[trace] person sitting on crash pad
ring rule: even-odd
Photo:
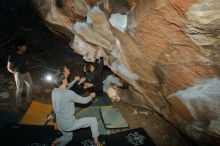
[[[96,93],[92,93],[87,97],[82,97],[77,94],[73,91],[67,89],[68,82],[63,73],[59,72],[57,72],[54,77],[54,80],[57,87],[52,90],[52,101],[53,109],[56,115],[56,122],[58,130],[61,131],[62,135],[63,136],[59,137],[52,142],[52,146],[63,146],[70,142],[72,140],[73,136],[73,131],[79,129],[83,128],[90,127],[94,141],[97,146],[100,146],[98,139],[99,134],[98,129],[97,119],[94,117],[88,117],[77,119],[76,120],[75,113],[75,108],[74,103],[77,103],[86,104],[90,102],[96,97]]]

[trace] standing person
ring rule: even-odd
[[[91,93],[88,97],[82,97],[78,95],[74,92],[70,90],[67,89],[68,82],[63,73],[58,72],[55,76],[54,78],[57,88],[54,88],[52,92],[52,98],[53,108],[56,115],[56,120],[58,129],[60,130],[63,135],[52,142],[52,146],[63,146],[65,145],[72,140],[73,135],[72,131],[82,128],[90,127],[92,132],[92,136],[94,139],[96,145],[99,146],[100,144],[98,140],[98,136],[99,136],[97,120],[95,117],[89,117],[77,119],[75,117],[75,108],[74,104],[75,102],[83,104],[87,104],[95,98],[95,93]]]
[[[25,83],[27,87],[26,96],[26,101],[29,105],[31,103],[32,97],[31,99],[32,87],[32,79],[28,71],[28,66],[29,62],[28,57],[26,53],[27,47],[26,40],[22,39],[18,39],[16,45],[16,52],[14,52],[9,56],[7,66],[8,71],[14,74],[15,81],[16,85],[16,104],[21,112],[25,110],[25,107],[22,106],[22,102],[23,84]]]

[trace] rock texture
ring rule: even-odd
[[[220,133],[219,128],[220,118],[220,77],[220,51],[219,47],[220,37],[220,4],[219,0],[159,0],[72,0],[34,0],[34,3],[44,19],[46,24],[52,31],[67,37],[71,40],[70,45],[73,50],[82,56],[87,61],[93,61],[101,56],[104,56],[105,65],[109,66],[111,70],[125,80],[131,85],[131,89],[143,102],[146,105],[160,114],[186,135],[190,137],[199,144],[220,144]]]
[[[44,0],[46,1],[41,0],[37,1],[33,1],[35,5],[35,6],[39,11],[41,15],[45,21],[45,23],[51,31],[59,35],[66,37],[72,37],[71,29],[73,24],[75,24],[70,20],[72,19],[67,16],[68,15],[64,15],[64,11],[59,7],[63,7],[62,6],[58,1],[52,0]]]

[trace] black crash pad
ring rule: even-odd
[[[110,135],[101,135],[100,134],[99,139],[103,145],[104,146],[155,146],[154,142],[152,140],[148,135],[143,128],[137,128],[135,129],[134,129]],[[73,146],[71,145],[82,146],[95,146],[91,136],[91,132],[89,128],[85,128],[87,129],[81,129],[73,133],[73,141],[68,144],[67,146]]]
[[[1,143],[0,144],[6,146],[23,146],[38,145],[42,145],[49,146],[53,140],[62,135],[60,132],[55,131],[53,126],[39,126],[12,124],[13,125],[8,124],[4,128],[0,129],[0,139]],[[136,128],[138,129],[134,129],[110,135],[101,135],[100,134],[99,139],[103,144],[103,146],[155,146],[154,142],[151,139],[148,135],[143,128]],[[65,146],[95,146],[92,137],[90,128],[86,128],[84,129],[80,129],[73,132],[73,140]]]
[[[0,145],[5,146],[29,146],[34,144],[37,145],[50,145],[53,140],[58,136],[56,131],[54,130],[54,126],[41,126],[29,125],[13,124],[9,123],[11,124],[5,124],[4,128],[1,128],[0,131]]]
[[[148,135],[143,128],[136,128],[138,129],[134,129],[118,133],[106,136],[103,136],[103,138],[100,137],[100,139],[104,140],[106,146],[155,146],[154,142],[152,140]]]

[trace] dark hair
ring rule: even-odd
[[[84,68],[85,73],[86,72],[90,72],[90,69],[92,65],[91,63],[87,63]]]
[[[17,38],[17,40],[15,42],[15,47],[18,48],[18,47],[27,45],[27,40],[24,38]]]
[[[54,79],[53,79],[56,86],[58,87],[63,84],[63,80],[65,79],[64,74],[58,70],[56,74],[54,75]]]

